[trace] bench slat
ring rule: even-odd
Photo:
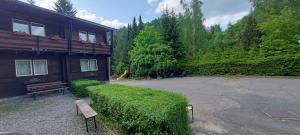
[[[75,103],[78,108],[84,116],[85,118],[89,118],[93,117],[97,115],[97,111],[96,113],[84,100],[79,100],[75,101]]]

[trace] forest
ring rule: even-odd
[[[138,19],[134,18],[131,24],[116,31],[114,40],[115,44],[114,48],[112,69],[115,76],[121,75],[124,71],[129,70],[131,77],[170,77],[179,75],[184,72],[190,75],[249,75],[272,76],[300,76],[300,0],[250,0],[253,6],[249,14],[233,24],[229,24],[225,31],[218,25],[207,27],[203,24],[205,20],[201,8],[204,3],[198,0],[181,0],[181,4],[185,12],[177,14],[171,9],[167,9],[162,13],[160,17],[148,23],[143,23],[141,15]]]

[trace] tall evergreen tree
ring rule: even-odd
[[[132,35],[133,39],[137,36],[138,32],[138,25],[135,17],[133,18],[132,27]]]
[[[241,38],[241,42],[243,46],[244,51],[249,51],[251,47],[254,47],[259,44],[259,40],[261,36],[261,34],[258,29],[257,22],[256,24],[256,19],[252,16],[254,15],[250,15],[247,17],[247,21],[243,30],[242,29]]]
[[[55,4],[54,9],[56,11],[59,13],[69,16],[73,16],[74,17],[76,15],[77,11],[78,10],[74,9],[72,3],[68,0],[58,0],[58,1],[53,4]]]
[[[34,0],[27,0],[28,3],[32,5],[35,5],[36,1]]]
[[[166,45],[169,45],[172,49],[173,50],[173,54],[174,58],[179,59],[184,55],[182,54],[184,54],[182,45],[179,39],[179,31],[178,24],[175,12],[172,9],[171,14],[167,8],[166,10],[164,10],[162,15],[160,19],[160,26],[161,30],[160,30],[164,38],[164,41]]]
[[[139,32],[144,28],[144,24],[141,16],[139,16],[138,30]]]

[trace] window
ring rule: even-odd
[[[35,75],[47,75],[48,73],[48,69],[47,60],[33,60],[34,74]]]
[[[88,39],[87,40],[88,36],[87,38],[87,32],[80,31],[79,34],[79,40],[82,41],[87,41]]]
[[[15,61],[16,75],[17,77],[28,76],[32,76],[33,72],[32,74],[32,61],[30,60],[17,60]]]
[[[47,75],[48,73],[48,69],[47,60],[15,60],[16,76],[19,77],[27,76],[40,75]]]
[[[96,38],[95,34],[89,33],[88,35],[88,39],[90,43],[96,43]]]
[[[81,71],[84,72],[93,71],[97,71],[98,69],[97,60],[95,59],[81,59],[80,61]]]
[[[89,60],[85,59],[81,59],[80,61],[81,69],[82,72],[86,72],[89,71]]]
[[[20,20],[14,19],[13,20],[13,32],[22,32],[28,34],[29,34],[29,27],[28,22]]]
[[[42,24],[35,23],[31,23],[31,35],[38,36],[43,36],[44,38],[45,34],[45,26]]]
[[[95,59],[93,59],[89,61],[90,72],[91,71],[97,71],[98,69],[97,60]]]

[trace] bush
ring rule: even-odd
[[[154,134],[156,135],[165,134],[184,135],[189,133],[187,112],[186,109],[187,103],[186,98],[181,95],[173,93],[159,91],[147,88],[131,87],[119,85],[103,85],[97,86],[88,87],[89,92],[93,102],[92,107],[99,113],[99,117],[97,119],[111,126],[111,128],[115,129],[121,134],[146,134],[150,135]]]
[[[279,58],[277,59],[271,59],[259,61],[254,61],[234,62],[224,62],[208,63],[204,63],[194,64],[194,62],[186,64],[184,68],[186,68],[184,69],[190,73],[188,74],[203,75],[234,75],[238,74],[245,75],[255,75],[276,76],[300,76],[300,59],[298,58]]]
[[[85,89],[89,86],[93,86],[100,85],[100,82],[96,80],[74,80],[76,81],[72,81],[71,84],[71,89],[75,92],[75,96],[80,97],[85,97],[89,96],[88,91]]]

